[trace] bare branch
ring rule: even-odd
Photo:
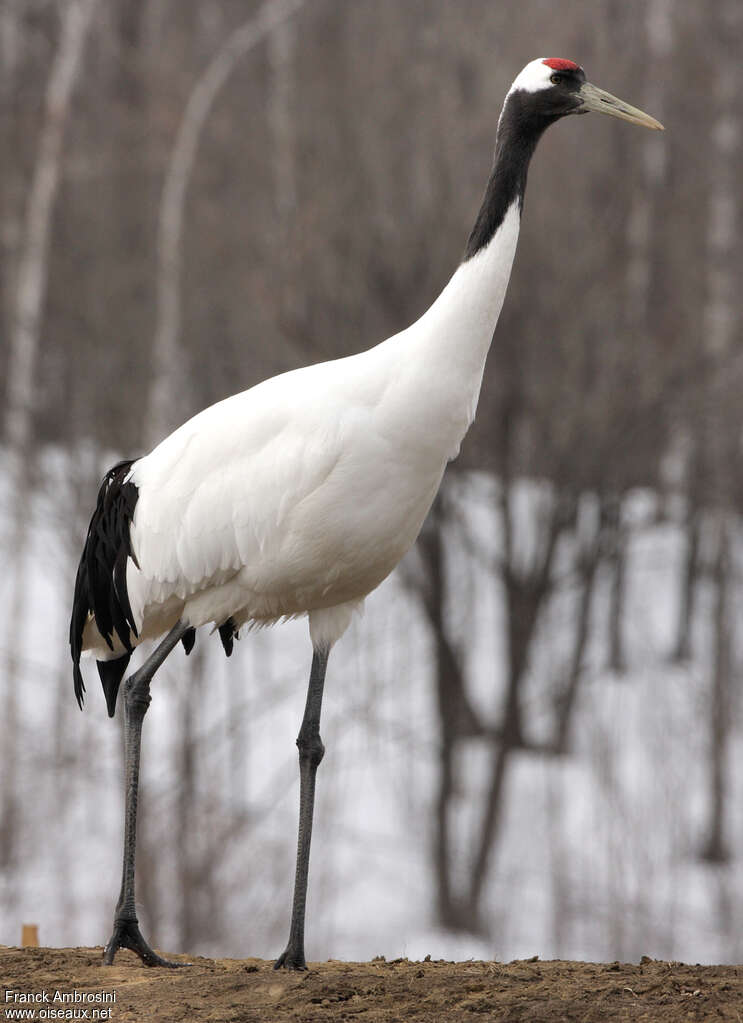
[[[147,429],[151,440],[158,440],[168,429],[179,389],[177,376],[180,363],[178,342],[181,320],[181,282],[182,244],[185,198],[202,132],[216,98],[240,60],[267,38],[269,34],[304,6],[305,0],[265,0],[259,11],[231,34],[204,71],[191,92],[180,124],[167,171],[161,200],[158,235],[157,320],[153,344],[153,367],[148,404]]]

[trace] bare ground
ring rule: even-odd
[[[695,966],[644,959],[638,964],[599,964],[557,961],[469,962],[378,960],[366,963],[339,962],[312,963],[307,974],[275,972],[269,961],[196,958],[184,969],[144,968],[130,952],[119,952],[114,967],[101,966],[101,948],[16,948],[0,946],[0,1020],[7,1019],[10,1008],[29,1008],[28,1002],[8,1000],[7,991],[48,994],[49,1002],[34,1003],[37,1010],[68,1010],[69,1016],[36,1015],[36,1019],[108,1019],[122,1023],[129,1021],[244,1021],[248,1023],[333,1023],[339,1021],[442,1023],[449,1021],[520,1021],[540,1023],[559,1021],[648,1021],[654,1023],[709,1020],[743,1022],[743,966]],[[115,992],[116,1002],[52,1002],[56,992]]]

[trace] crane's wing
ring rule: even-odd
[[[281,615],[302,600],[307,586],[322,587],[341,567],[328,565],[323,539],[343,511],[348,518],[354,493],[353,464],[375,465],[375,446],[387,443],[376,436],[372,424],[376,385],[359,372],[358,360],[341,360],[282,375],[208,408],[167,438],[149,455],[135,463],[130,478],[139,490],[132,526],[132,551],[138,565],[130,560],[127,575],[131,603],[136,621],[141,622],[151,607],[166,605],[168,601],[187,601],[203,590],[216,591],[238,576],[241,589]],[[212,617],[200,617],[219,622],[218,608]]]

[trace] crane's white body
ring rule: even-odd
[[[184,424],[132,467],[130,478],[139,492],[130,535],[136,563],[128,561],[127,588],[140,639],[161,635],[179,620],[196,627],[232,619],[236,627],[309,613],[313,644],[329,647],[342,635],[365,596],[383,581],[414,542],[437,491],[447,462],[455,457],[475,413],[487,352],[504,298],[517,242],[520,216],[515,200],[488,246],[460,265],[433,305],[413,325],[364,353],[283,373],[208,408]],[[124,650],[117,639],[111,651],[90,617],[82,642],[100,660],[119,656]]]

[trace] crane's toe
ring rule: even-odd
[[[287,969],[297,971],[307,971],[307,966],[303,951],[297,951],[288,946],[286,950],[278,957],[274,964],[274,970]]]
[[[118,948],[125,948],[135,952],[146,966],[173,968],[192,965],[188,963],[175,962],[165,959],[152,950],[143,937],[139,929],[137,919],[116,918],[114,924],[114,931],[103,953],[103,965],[113,965],[115,955]]]

